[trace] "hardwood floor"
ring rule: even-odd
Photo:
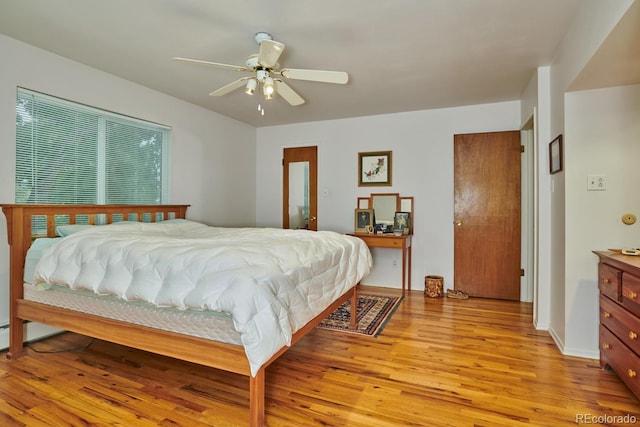
[[[378,339],[316,329],[267,369],[266,418],[268,426],[520,426],[569,426],[588,419],[616,424],[614,417],[635,416],[640,423],[640,403],[613,373],[600,369],[598,361],[562,356],[547,332],[534,330],[530,304],[480,299],[459,300],[426,298],[417,290],[406,297]],[[8,362],[0,353],[0,426],[246,426],[248,418],[248,383],[247,378],[95,340],[84,350],[48,354],[29,351],[27,357]],[[88,338],[72,334],[64,334],[33,344],[36,350],[63,350],[90,343]],[[364,287],[363,293],[394,294],[399,291]]]

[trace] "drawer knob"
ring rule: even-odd
[[[611,314],[610,313],[605,311],[604,313],[603,311],[603,317],[606,318],[610,318],[611,316]]]
[[[629,298],[634,299],[637,297],[637,293],[632,291],[629,294]]]
[[[634,331],[630,331],[629,334],[629,338],[632,339],[637,339],[638,335]]]
[[[610,280],[607,278],[603,278],[602,280],[604,284],[610,283]]]
[[[628,372],[628,376],[631,378],[636,377],[637,373],[633,369],[629,369]]]
[[[610,345],[608,343],[604,343],[602,346],[602,349],[606,350],[610,348]]]

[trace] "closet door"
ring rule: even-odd
[[[520,300],[521,242],[521,155],[519,131],[454,135],[454,288],[465,292],[472,296],[511,300]]]

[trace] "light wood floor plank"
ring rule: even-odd
[[[311,426],[362,426],[377,427],[404,426],[575,426],[577,414],[596,416],[635,416],[640,423],[640,403],[613,373],[600,369],[598,360],[562,356],[547,332],[533,329],[531,304],[481,299],[458,300],[425,298],[421,292],[413,291],[404,300],[378,339],[316,329],[303,339],[267,370],[266,419],[270,427]],[[28,350],[28,356],[15,361],[0,360],[0,424],[4,426],[104,426],[246,426],[248,418],[248,381],[243,377],[95,340],[83,351],[44,354]],[[32,345],[43,351],[73,348],[89,343],[88,338],[72,334],[63,334]],[[362,292],[396,295],[398,289],[364,288]]]

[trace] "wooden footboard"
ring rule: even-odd
[[[188,205],[1,205],[7,221],[10,250],[10,337],[8,358],[15,359],[24,355],[24,321],[33,321],[103,340],[207,366],[248,376],[250,401],[250,427],[263,427],[265,420],[265,369],[290,347],[283,347],[266,363],[259,370],[255,377],[251,376],[248,360],[242,347],[124,322],[25,300],[23,287],[24,265],[26,254],[35,236],[32,227],[32,217],[41,217],[45,219],[46,231],[41,237],[55,237],[56,218],[63,217],[66,223],[73,224],[83,214],[92,225],[98,216],[105,223],[134,218],[138,220],[145,218],[151,222],[161,219],[185,218]],[[357,313],[357,286],[354,286],[293,335],[292,346],[344,302],[351,299],[351,313]],[[351,318],[351,327],[356,328],[356,315]]]

